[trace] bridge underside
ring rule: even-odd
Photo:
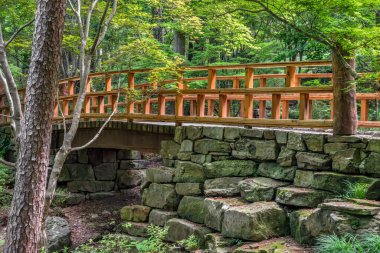
[[[174,135],[174,126],[145,124],[139,123],[115,122],[111,122],[102,132],[98,139],[87,148],[100,148],[136,150],[144,152],[160,153],[161,141],[173,139]],[[74,147],[82,146],[94,137],[99,130],[103,122],[96,121],[98,122],[83,122],[82,121],[72,145]],[[58,148],[61,146],[64,136],[64,132],[61,125],[55,125],[53,131],[52,148]]]

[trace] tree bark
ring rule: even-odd
[[[17,169],[14,192],[7,229],[6,242],[4,249],[4,253],[37,253],[41,234],[47,176],[54,103],[54,97],[58,80],[58,72],[64,23],[66,0],[38,0],[37,7],[31,62],[27,85],[25,113],[21,130],[19,155],[16,163]]]
[[[344,57],[346,61],[351,67],[355,71],[355,58],[347,52],[340,49],[338,49],[332,53],[332,60],[333,78],[334,76],[333,85],[334,89],[333,93],[334,99],[334,122],[333,131],[334,135],[352,135],[357,133],[357,116],[356,93],[356,88],[354,83],[355,79],[352,74],[352,71],[344,65],[342,57]]]

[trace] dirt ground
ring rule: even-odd
[[[140,187],[135,187],[137,188],[130,189],[113,197],[100,200],[86,201],[78,205],[64,208],[55,208],[51,210],[51,215],[60,216],[66,218],[70,223],[72,231],[71,236],[72,242],[72,246],[75,247],[84,243],[91,239],[97,239],[102,234],[113,231],[116,224],[118,224],[120,220],[119,215],[119,210],[124,206],[134,204],[138,204],[140,201]],[[0,209],[0,241],[4,240],[8,215],[8,209]]]

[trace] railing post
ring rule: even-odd
[[[285,87],[295,87],[299,86],[299,83],[296,76],[296,66],[287,66],[285,71],[286,71]],[[289,100],[288,102],[287,100],[282,102],[282,119],[288,119],[289,117]]]
[[[260,100],[259,105],[259,117],[262,118],[266,118],[266,100]],[[260,87],[266,87],[266,83],[267,79],[265,78],[260,78]]]
[[[208,89],[212,89],[210,90],[216,89],[216,82],[217,78],[216,73],[216,69],[209,69],[208,72]],[[209,99],[208,102],[208,106],[207,115],[211,117],[214,115],[214,101],[211,99]]]
[[[69,114],[69,100],[64,100],[63,103],[63,112],[64,116],[68,116]]]
[[[244,106],[244,117],[247,118],[252,118],[253,116],[253,95],[251,94],[247,94],[245,95]],[[246,68],[245,71],[245,88],[248,89],[254,88],[253,87],[254,73],[254,69],[252,68]]]
[[[158,115],[165,115],[166,113],[165,108],[166,110],[166,99],[164,95],[158,95]]]
[[[272,119],[280,119],[281,107],[281,94],[272,94]]]
[[[367,100],[363,99],[361,101],[361,114],[360,121],[368,121],[368,105]]]
[[[179,91],[178,92],[176,95],[175,112],[175,116],[178,117],[183,116],[183,96],[181,92],[184,87],[183,82],[183,72],[181,72],[180,75],[179,79],[177,83],[177,87]],[[176,122],[176,125],[180,125],[181,124]]]
[[[197,103],[193,100],[190,100],[190,116],[195,116],[196,114],[197,109],[196,104]]]
[[[105,90],[107,91],[111,91],[112,89],[112,75],[110,75],[106,74],[105,79]]]
[[[309,120],[310,119],[312,119],[313,115],[312,113],[313,109],[313,100],[309,100],[308,111]]]
[[[130,93],[134,91],[135,81],[135,76],[134,72],[129,72],[128,75],[128,83],[129,93]],[[127,100],[127,114],[131,114],[134,113],[134,104],[133,100],[128,97]]]
[[[330,101],[330,119],[333,120],[334,118],[334,108],[333,105],[334,107],[334,102],[332,98]]]
[[[68,83],[68,89],[69,95],[73,95],[74,93],[75,81],[71,80],[69,80]]]
[[[151,98],[148,96],[150,96],[147,91],[148,89],[144,86],[142,89],[144,90],[142,91],[146,93],[146,97],[144,101],[143,102],[143,113],[146,114],[150,114],[151,112]]]
[[[301,93],[300,96],[299,113],[299,119],[301,120],[305,120],[309,119],[309,94],[305,93]]]

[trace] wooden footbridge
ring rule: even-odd
[[[118,113],[114,116],[114,120],[125,121],[164,122],[183,123],[218,124],[228,125],[321,128],[332,128],[334,115],[333,108],[333,78],[330,61],[311,61],[303,62],[258,63],[239,65],[188,67],[180,68],[165,79],[154,81],[150,77],[153,69],[142,69],[93,73],[89,75],[86,97],[83,109],[82,119],[90,121],[100,119],[106,119],[114,108],[118,106]],[[59,81],[60,88],[58,102],[55,107],[55,121],[59,122],[65,119],[70,119],[78,96],[79,77],[73,77]],[[357,99],[359,108],[359,127],[380,127],[380,121],[369,121],[369,102],[380,98],[379,93],[357,93]],[[328,119],[313,119],[313,104],[317,101],[323,101],[330,104],[330,114]],[[6,124],[8,120],[9,109],[6,104],[6,98],[4,94],[0,96],[0,124]],[[290,108],[294,111],[298,118],[290,118]],[[318,79],[322,85],[311,86]],[[20,89],[21,97],[25,97],[23,89]]]

